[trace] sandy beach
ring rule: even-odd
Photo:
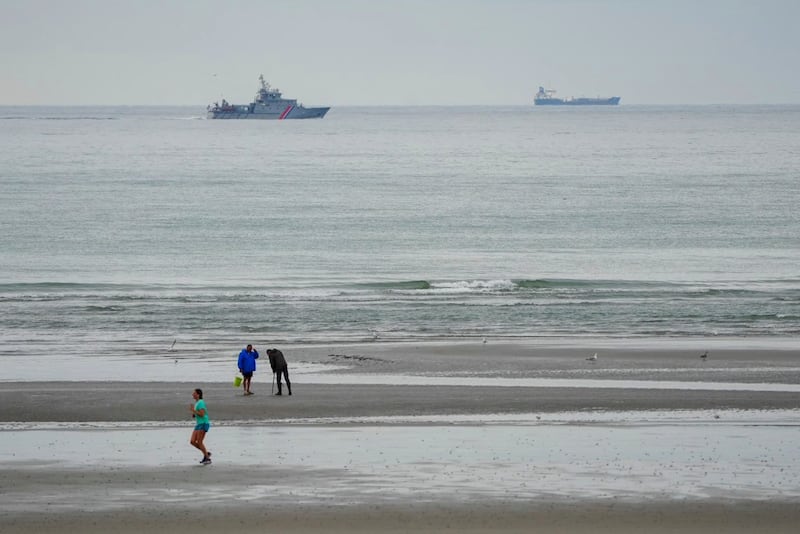
[[[497,503],[471,503],[457,506],[405,504],[398,506],[377,505],[367,506],[297,506],[275,510],[263,503],[242,507],[222,506],[202,511],[152,507],[144,511],[131,511],[96,513],[33,514],[22,518],[4,515],[4,532],[83,532],[87,533],[116,532],[124,533],[147,532],[191,533],[201,529],[206,532],[230,532],[239,529],[262,532],[351,533],[386,532],[393,533],[416,532],[498,532],[519,533],[542,532],[581,534],[585,533],[640,532],[666,533],[675,532],[699,533],[712,532],[747,533],[755,532],[796,533],[798,515],[796,503],[779,503],[767,502],[749,503],[705,502],[701,503],[667,502],[652,504],[625,504],[583,502],[512,505]]]
[[[789,347],[713,346],[706,361],[691,344],[549,346],[514,343],[469,343],[406,345],[374,344],[333,347],[312,346],[287,349],[294,395],[272,396],[269,371],[256,372],[253,396],[246,397],[231,385],[231,361],[197,360],[181,353],[141,358],[138,376],[128,370],[129,360],[104,362],[101,374],[66,375],[55,368],[30,381],[9,367],[0,373],[0,516],[4,532],[169,532],[249,530],[311,532],[709,532],[794,532],[800,516],[800,448],[800,351]],[[214,422],[206,442],[214,454],[214,464],[200,467],[198,453],[189,447],[188,404],[192,387],[202,387]],[[90,368],[91,362],[72,362],[72,369]],[[224,379],[208,380],[208,368]],[[597,362],[585,360],[597,351]]]

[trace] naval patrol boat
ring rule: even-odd
[[[302,104],[298,104],[296,99],[288,99],[282,98],[282,93],[277,89],[273,88],[264,79],[263,75],[259,76],[260,86],[252,103],[244,105],[230,104],[224,99],[219,103],[207,106],[207,119],[261,119],[272,120],[322,118],[329,111],[330,107],[322,107],[306,108]]]

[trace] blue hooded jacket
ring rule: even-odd
[[[258,352],[254,349],[249,353],[245,347],[240,353],[238,359],[238,368],[244,373],[250,373],[256,370],[256,360],[259,356]]]

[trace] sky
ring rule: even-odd
[[[557,90],[557,96],[622,96],[622,104],[800,104],[800,29],[800,0],[137,0],[0,0],[0,105],[203,105],[224,98],[233,103],[249,103],[257,90],[259,73],[285,95],[307,105],[358,106],[389,105],[527,105],[540,85]]]

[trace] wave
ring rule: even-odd
[[[18,282],[16,283],[0,283],[0,291],[24,291],[37,290],[44,291],[51,290],[74,289],[107,289],[133,287],[139,287],[134,285],[127,285],[99,283],[54,282]]]
[[[127,311],[125,307],[117,305],[113,305],[103,306],[91,305],[93,306],[86,306],[83,311],[90,312],[107,312],[111,313],[118,312],[122,312]]]
[[[504,279],[492,279],[490,280],[471,280],[447,282],[438,282],[431,284],[431,288],[436,291],[445,292],[455,292],[459,293],[470,292],[508,292],[519,288],[512,280]]]
[[[359,288],[393,291],[433,291],[442,292],[450,290],[456,292],[517,291],[547,289],[591,289],[663,287],[670,284],[662,282],[623,281],[607,280],[544,279],[516,279],[500,278],[498,279],[441,280],[420,280],[373,282],[355,284]]]
[[[87,120],[108,121],[120,119],[117,117],[81,116],[70,116],[66,117],[54,116],[0,116],[0,120],[34,120],[57,121]]]
[[[522,295],[552,295],[561,293],[567,295],[619,295],[647,297],[668,295],[674,298],[697,299],[728,297],[768,296],[776,302],[796,302],[800,300],[800,280],[759,280],[722,283],[619,280],[535,279],[487,278],[488,279],[429,280],[425,279],[345,283],[334,281],[327,283],[323,280],[299,286],[266,284],[248,285],[141,283],[100,283],[52,282],[0,283],[0,299],[18,297],[93,296],[114,297],[122,299],[156,298],[210,301],[234,299],[283,298],[329,298],[346,295],[364,295],[373,293],[377,296],[395,293],[408,295],[423,294],[493,294],[516,293]]]
[[[361,287],[366,289],[389,290],[426,290],[431,288],[431,284],[427,281],[423,280],[414,280],[410,281],[399,281],[379,282],[375,282],[356,284],[357,287]]]
[[[529,289],[565,288],[576,287],[587,287],[591,286],[596,287],[600,285],[606,285],[608,282],[583,280],[565,279],[523,279],[521,280],[515,280],[515,284],[520,288]]]
[[[628,297],[637,296],[647,298],[658,296],[669,296],[673,298],[695,299],[761,296],[768,295],[775,300],[790,301],[800,298],[800,282],[780,281],[745,281],[716,285],[699,282],[616,280],[542,279],[500,279],[494,279],[398,281],[375,283],[357,284],[358,288],[381,290],[409,295],[420,294],[469,294],[505,294],[514,293],[522,295],[548,294],[585,295],[598,298],[603,295],[624,295]]]

